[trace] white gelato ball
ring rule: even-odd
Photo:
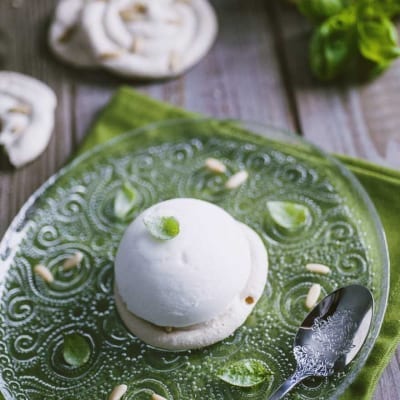
[[[127,229],[120,244],[115,261],[115,275],[118,292],[129,311],[139,317],[158,326],[185,327],[208,321],[223,313],[248,283],[251,267],[251,254],[248,241],[240,224],[220,207],[201,200],[183,198],[170,200],[156,204],[139,215]],[[174,216],[180,224],[180,233],[171,240],[158,240],[151,235],[144,222],[150,217],[169,217]]]

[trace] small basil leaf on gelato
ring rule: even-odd
[[[144,223],[150,234],[155,238],[161,240],[170,240],[177,236],[180,232],[180,228],[179,221],[175,217],[171,216],[149,216],[144,219]]]

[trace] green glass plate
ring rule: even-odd
[[[388,290],[388,258],[384,235],[377,213],[361,186],[347,170],[331,158],[297,137],[272,128],[230,121],[190,120],[159,124],[124,135],[84,155],[62,170],[32,196],[11,225],[0,246],[0,389],[5,399],[53,400],[106,399],[114,386],[125,382],[129,389],[124,399],[149,400],[153,392],[173,400],[265,399],[294,368],[292,344],[298,326],[306,315],[305,298],[311,283],[321,283],[324,295],[343,285],[358,283],[368,286],[373,292],[376,304],[372,330],[362,351],[346,372],[327,379],[311,379],[300,385],[288,399],[336,399],[359,372],[377,337],[386,306]],[[169,352],[149,347],[127,331],[116,312],[113,296],[113,261],[121,236],[129,222],[142,210],[157,202],[174,197],[194,197],[217,203],[259,233],[268,249],[270,268],[265,292],[247,322],[230,337],[218,344],[197,351]],[[263,361],[270,371],[270,377],[256,387],[244,389],[233,387],[217,378],[216,373],[220,367],[245,357]],[[274,225],[266,205],[269,200],[293,201],[308,206],[312,217],[300,231],[289,233]],[[63,336],[76,332],[86,337],[91,347],[91,355],[87,363],[79,367],[68,366],[62,356]],[[122,223],[113,216],[113,202],[116,192],[128,180],[138,191],[138,203],[129,218]],[[224,191],[226,177],[241,169],[249,171],[249,178],[238,190]],[[226,176],[212,174],[203,167],[208,156],[224,160],[228,170]],[[65,272],[62,267],[64,260],[78,250],[85,255],[80,267]],[[38,262],[49,267],[55,277],[54,283],[46,284],[32,270]],[[308,272],[304,266],[311,261],[332,267],[332,275],[319,275]]]

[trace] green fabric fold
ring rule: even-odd
[[[390,291],[389,302],[383,325],[378,339],[365,366],[355,381],[340,399],[347,400],[357,400],[371,399],[380,376],[392,357],[400,340],[400,319],[398,315],[400,308],[400,233],[398,227],[400,223],[400,172],[388,169],[362,160],[336,155],[358,178],[372,199],[380,216],[387,235],[391,265]],[[197,118],[201,116],[172,106],[150,98],[126,87],[119,89],[110,102],[99,115],[82,144],[79,154],[90,149],[95,146],[121,134],[154,122],[182,118]]]

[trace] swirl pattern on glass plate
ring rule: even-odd
[[[0,306],[0,344],[1,390],[16,399],[42,400],[82,398],[90,400],[104,399],[116,384],[128,384],[127,400],[147,399],[154,392],[169,400],[202,399],[216,400],[263,399],[294,367],[294,360],[290,353],[294,331],[307,312],[303,303],[310,284],[316,280],[323,285],[323,294],[361,274],[370,283],[369,261],[359,229],[352,222],[352,216],[345,200],[336,189],[334,179],[310,164],[307,159],[286,154],[284,150],[215,136],[171,140],[155,145],[98,156],[87,162],[84,167],[61,177],[31,213],[32,226],[21,245],[15,261],[7,275]],[[269,280],[263,296],[245,325],[224,341],[204,349],[175,353],[166,352],[146,345],[127,331],[116,312],[113,295],[113,260],[122,232],[137,213],[158,201],[182,196],[199,198],[220,204],[235,217],[253,227],[262,237],[269,251]],[[273,372],[269,379],[254,389],[244,390],[233,388],[217,380],[215,373],[219,367],[241,358],[259,358]],[[271,200],[294,201],[307,205],[312,216],[309,222],[296,236],[283,233],[273,226],[265,205]],[[85,336],[91,347],[91,357],[85,365],[75,369],[64,362],[62,355],[63,334],[77,331]],[[137,203],[126,221],[117,221],[113,214],[113,200],[117,191],[128,180],[137,192]],[[303,386],[298,395],[300,399],[313,399],[318,391],[331,392],[341,377],[337,376],[328,381],[311,382]],[[249,171],[249,180],[240,188],[228,192],[224,186],[229,176],[242,169]],[[332,268],[332,276],[316,277],[304,269],[305,264],[312,261],[325,263]],[[220,159],[227,165],[227,173],[217,175],[207,170],[203,164],[208,156]],[[55,282],[49,285],[32,272],[36,263],[44,263],[54,274]],[[68,271],[63,270],[64,260],[78,251],[84,255],[81,265]]]
[[[148,400],[154,392],[155,393],[166,398],[168,400],[178,398],[182,395],[178,384],[170,384],[168,385],[164,383],[162,378],[157,379],[157,374],[154,374],[155,377],[151,378],[138,378],[129,386],[129,390],[125,396],[129,400]]]

